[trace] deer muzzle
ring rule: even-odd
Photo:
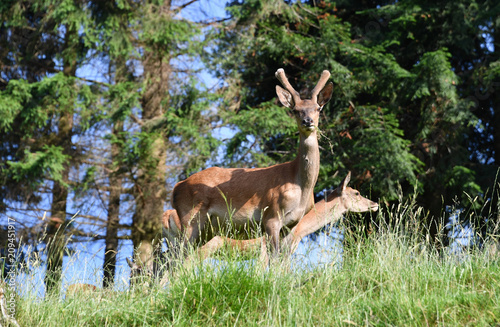
[[[302,125],[305,129],[309,130],[313,130],[315,128],[314,124],[314,120],[312,118],[308,117],[302,120]]]

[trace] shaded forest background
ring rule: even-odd
[[[281,66],[298,90],[313,85],[324,68],[330,70],[334,87],[333,99],[324,107],[320,122],[321,167],[316,193],[336,185],[349,169],[353,174],[352,185],[373,199],[390,206],[413,198],[426,211],[426,224],[433,235],[445,219],[461,209],[464,218],[483,237],[498,221],[497,173],[500,161],[500,4],[496,1],[272,1],[256,0],[227,2],[224,19],[190,9],[208,0],[178,1],[7,0],[0,3],[0,157],[0,215],[15,218],[17,236],[25,243],[37,245],[47,262],[46,284],[50,290],[60,282],[60,270],[68,239],[84,241],[105,240],[103,286],[113,285],[119,243],[130,238],[141,261],[150,260],[161,229],[161,215],[170,205],[170,193],[175,183],[204,168],[216,165],[228,167],[262,167],[290,160],[296,156],[297,130],[291,115],[276,101],[274,72]],[[215,85],[204,85],[200,74],[209,74],[217,81]],[[7,219],[2,219],[2,229],[7,231]]]

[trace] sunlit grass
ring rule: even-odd
[[[101,290],[72,297],[57,296],[40,299],[29,295],[17,298],[17,319],[21,326],[155,326],[159,325],[190,326],[319,326],[372,325],[419,326],[435,325],[452,326],[490,326],[500,322],[500,271],[498,255],[474,249],[459,257],[440,254],[425,243],[425,236],[408,233],[418,227],[411,220],[419,215],[400,206],[390,213],[382,211],[381,216],[394,215],[393,224],[380,226],[382,220],[378,217],[379,230],[365,238],[353,237],[347,232],[341,267],[336,262],[313,269],[302,269],[300,265],[273,261],[269,270],[264,270],[256,260],[239,260],[237,251],[223,251],[214,259],[188,269],[180,268],[166,287],[138,285],[124,291]]]

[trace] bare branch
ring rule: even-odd
[[[142,127],[144,124],[144,122],[139,118],[135,115],[134,114],[130,114],[130,118],[136,123]]]
[[[83,77],[78,77],[77,75],[77,79],[78,79],[85,82],[95,84],[101,85],[107,87],[111,86],[110,85],[109,83],[101,82],[93,80],[88,79]]]
[[[176,14],[178,13],[185,8],[194,3],[200,0],[192,0],[174,9],[174,13]]]

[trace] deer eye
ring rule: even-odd
[[[359,196],[361,194],[359,192],[355,192],[355,196]]]

